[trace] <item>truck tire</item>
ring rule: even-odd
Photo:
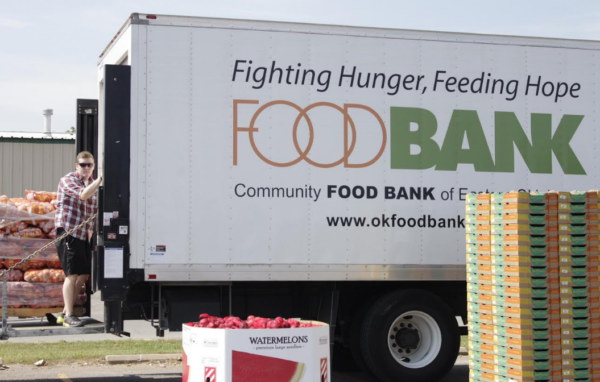
[[[452,311],[442,299],[432,293],[415,289],[410,289],[393,292],[382,297],[370,308],[365,318],[361,332],[360,345],[364,361],[371,371],[379,380],[389,382],[403,381],[420,382],[433,382],[439,380],[451,370],[458,356],[460,341],[458,325]]]
[[[350,332],[348,341],[351,354],[358,369],[371,378],[373,376],[363,357],[363,352],[361,348],[361,332],[366,315],[373,303],[373,301],[367,301],[360,306],[355,313],[350,324]]]

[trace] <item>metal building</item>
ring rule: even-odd
[[[75,170],[75,136],[67,133],[52,133],[48,131],[31,133],[23,132],[0,132],[0,195],[6,195],[10,197],[24,197],[26,189],[40,191],[56,191],[60,178],[66,174]]]

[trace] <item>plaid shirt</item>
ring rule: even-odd
[[[64,176],[59,182],[57,200],[57,208],[55,218],[55,227],[62,227],[66,232],[83,222],[93,215],[97,211],[98,203],[98,198],[96,193],[86,200],[81,200],[80,196],[86,186],[80,175],[75,171]],[[87,240],[87,230],[93,229],[94,221],[91,221],[88,225],[77,230],[71,235],[82,240]],[[88,185],[94,180],[90,176]]]

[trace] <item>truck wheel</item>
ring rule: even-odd
[[[393,292],[379,299],[370,309],[365,318],[361,332],[361,348],[365,362],[373,374],[382,381],[434,382],[440,379],[451,370],[457,358],[460,345],[460,336],[456,320],[447,304],[437,296],[425,291],[412,289]]]

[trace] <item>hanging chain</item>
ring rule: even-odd
[[[66,232],[41,248],[26,257],[20,261],[9,268],[0,273],[0,277],[9,271],[13,270],[21,265],[25,263],[35,256],[39,254],[48,248],[69,235],[87,224],[94,219],[98,215],[94,214],[89,218],[85,221],[72,229],[70,231]]]

